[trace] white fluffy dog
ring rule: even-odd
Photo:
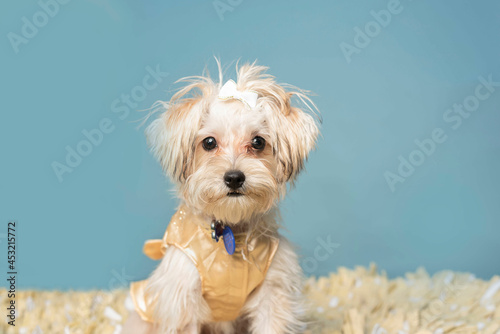
[[[131,291],[136,308],[125,325],[125,333],[254,333],[303,333],[301,294],[302,273],[295,252],[287,240],[278,234],[278,201],[284,197],[288,184],[292,184],[303,167],[310,151],[314,148],[318,134],[318,126],[314,115],[315,107],[305,92],[288,85],[277,84],[273,76],[265,73],[267,68],[251,63],[236,68],[237,80],[224,82],[219,62],[219,82],[215,82],[208,76],[190,77],[179,80],[187,83],[168,103],[160,103],[161,115],[148,126],[146,134],[154,155],[158,158],[165,172],[175,183],[181,206],[171,222],[163,239],[146,243],[145,251],[150,257],[162,260],[148,280],[133,284]]]

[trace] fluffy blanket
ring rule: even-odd
[[[326,277],[309,278],[303,289],[308,301],[306,316],[309,323],[305,333],[360,334],[366,333],[375,334],[410,334],[473,333],[500,334],[500,277],[496,276],[487,281],[476,279],[472,274],[447,271],[440,272],[430,277],[423,268],[402,277],[389,280],[384,272],[378,272],[373,264],[370,268],[359,267],[353,270],[342,268]],[[81,333],[116,334],[120,333],[129,311],[133,306],[125,290],[78,292],[38,291],[27,290],[16,293],[17,318],[14,327],[7,324],[8,318],[0,324],[0,332],[28,334]],[[2,288],[0,292],[0,303],[5,315],[9,301],[6,290]]]

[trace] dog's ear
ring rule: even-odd
[[[303,111],[309,109],[312,111],[307,104],[304,109],[291,106],[289,100],[281,105],[281,110],[273,112],[271,117],[274,127],[277,131],[273,146],[278,162],[278,177],[283,181],[287,181],[293,184],[296,177],[303,168],[310,152],[315,146],[319,131],[317,123],[314,117],[309,112]],[[295,93],[288,93],[291,98]]]
[[[185,181],[192,171],[192,163],[194,155],[196,134],[201,125],[203,112],[206,108],[206,106],[215,89],[215,85],[209,77],[185,77],[176,82],[188,82],[188,84],[179,90],[171,99],[168,103],[162,102],[157,103],[161,115],[147,127],[146,132],[148,143],[154,155],[160,162],[167,175],[175,182],[181,182]]]
[[[160,108],[163,109],[162,114],[147,127],[146,132],[147,141],[154,155],[159,161],[166,174],[175,182],[183,182],[191,172],[192,162],[194,151],[194,146],[196,133],[200,126],[201,122],[201,98],[191,98],[171,103],[160,102]]]

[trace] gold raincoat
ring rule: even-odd
[[[162,258],[167,247],[175,246],[185,253],[197,267],[201,280],[202,295],[212,311],[213,321],[230,321],[236,319],[249,295],[262,283],[278,247],[279,239],[263,236],[256,238],[251,238],[245,243],[246,234],[235,234],[236,249],[233,255],[229,255],[226,250],[223,241],[215,242],[211,236],[211,230],[205,226],[206,222],[203,218],[188,211],[186,207],[181,207],[173,216],[162,240],[149,240],[145,243],[143,252],[152,259],[158,260]],[[144,321],[154,322],[152,307],[155,303],[155,297],[147,294],[147,280],[131,283],[131,293],[137,312]],[[166,284],[168,284],[168,277],[166,277]]]

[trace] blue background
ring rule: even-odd
[[[135,123],[156,100],[169,98],[179,77],[201,74],[204,66],[214,69],[214,54],[226,65],[239,58],[269,66],[277,79],[316,92],[315,101],[323,114],[322,137],[297,185],[282,205],[288,236],[298,245],[308,275],[323,275],[341,266],[368,265],[372,260],[392,277],[424,265],[431,273],[443,269],[470,271],[485,279],[500,272],[499,176],[500,164],[500,86],[455,130],[442,119],[446,110],[473,93],[480,75],[500,82],[500,3],[493,1],[463,1],[401,0],[402,10],[348,61],[339,47],[342,42],[354,45],[355,27],[364,28],[373,18],[369,11],[387,9],[388,1],[234,1],[220,17],[212,1],[174,1],[74,0],[59,7],[59,12],[15,53],[7,34],[21,34],[24,15],[30,22],[41,7],[33,0],[1,3],[1,79],[2,85],[0,217],[3,226],[0,236],[4,249],[7,220],[17,219],[19,287],[75,289],[120,287],[147,276],[156,264],[140,253],[145,239],[161,237],[177,203],[168,183],[146,146],[143,130]],[[434,128],[441,128],[448,138],[392,192],[384,176],[385,171],[397,172],[400,155],[407,158],[417,147],[414,141],[429,138]],[[60,183],[51,165],[55,161],[64,163],[67,145],[73,148],[85,138],[81,131],[95,129],[103,118],[110,118],[114,128],[71,173],[65,173]],[[123,118],[110,107],[117,98],[141,84],[148,67],[157,67],[169,75]],[[328,238],[337,246],[329,256],[315,250]]]

